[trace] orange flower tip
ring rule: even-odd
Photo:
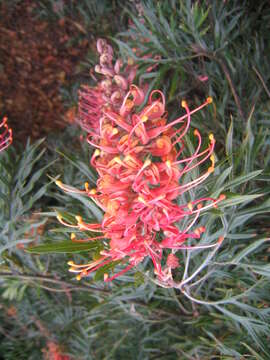
[[[206,231],[206,228],[203,226],[202,225],[199,229],[200,232],[202,233]]]
[[[222,237],[219,237],[218,242],[218,244],[221,244],[223,242],[224,238],[224,236],[220,236]]]
[[[219,197],[220,202],[221,201],[226,199],[226,195],[225,194],[221,194]]]
[[[192,203],[188,203],[187,206],[190,211],[194,210],[193,209]]]
[[[76,276],[76,278],[79,282],[81,279],[81,275],[80,274]]]
[[[90,195],[96,195],[97,192],[96,189],[91,189],[89,192]]]
[[[128,59],[128,65],[130,66],[134,65],[134,61],[130,56]]]
[[[183,108],[187,107],[187,102],[184,100],[182,100],[181,105]]]
[[[108,281],[107,280],[109,277],[108,273],[104,273],[104,281]]]
[[[195,229],[194,233],[198,236],[200,236],[200,232],[199,229]]]
[[[100,153],[101,153],[99,149],[97,149],[94,151],[94,155],[95,157],[100,155]]]
[[[71,233],[70,238],[72,239],[70,240],[75,240],[76,238],[76,237],[75,233]]]
[[[129,98],[126,102],[127,107],[130,109],[132,109],[134,106],[134,101],[130,99]]]
[[[78,223],[82,223],[82,217],[80,216],[76,216],[75,219],[76,219]]]
[[[197,136],[199,136],[199,132],[196,128],[194,131],[194,135]]]
[[[212,142],[215,140],[214,135],[211,133],[209,136],[209,140]]]
[[[198,208],[199,210],[204,206],[202,204],[198,204],[197,206],[197,210]]]
[[[208,104],[211,104],[213,102],[213,98],[212,97],[208,97],[206,101],[207,101]]]
[[[214,167],[212,166],[208,168],[207,172],[210,173],[214,172]]]
[[[74,266],[74,262],[72,261],[68,261],[67,265],[68,264],[70,266]]]
[[[89,183],[87,182],[85,182],[84,187],[85,185],[85,189],[88,193],[89,189]]]
[[[58,180],[56,180],[55,183],[58,187],[62,187],[63,185],[62,181]]]

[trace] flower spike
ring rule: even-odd
[[[86,264],[78,265],[70,262],[70,271],[76,273],[78,279],[88,276],[98,269],[108,264],[122,263],[126,266],[116,274],[104,273],[104,281],[109,282],[133,268],[147,258],[151,259],[154,273],[159,284],[167,287],[174,286],[173,273],[180,265],[176,251],[215,248],[221,244],[221,240],[213,244],[202,245],[197,243],[206,229],[198,224],[199,218],[205,210],[216,206],[226,198],[222,194],[217,199],[206,197],[179,204],[177,197],[197,187],[211,175],[215,168],[215,158],[214,154],[215,140],[214,135],[210,133],[208,146],[202,150],[203,139],[198,129],[194,130],[196,145],[194,153],[184,158],[185,137],[189,129],[193,114],[212,103],[212,98],[208,97],[203,104],[194,109],[190,109],[187,100],[182,100],[181,105],[186,113],[173,121],[168,123],[164,94],[158,90],[152,91],[146,100],[146,90],[131,83],[134,76],[135,67],[131,64],[124,65],[120,59],[113,63],[113,50],[105,40],[99,39],[97,45],[100,61],[95,70],[104,78],[94,87],[83,87],[80,94],[79,113],[79,122],[88,132],[87,142],[95,149],[91,158],[91,164],[96,170],[99,176],[95,190],[90,188],[86,182],[83,190],[77,190],[57,180],[57,184],[63,191],[83,194],[91,198],[104,212],[103,221],[99,224],[87,223],[78,214],[75,225],[69,224],[59,217],[61,223],[87,233],[85,237],[77,238],[75,234],[71,234],[71,241],[77,242],[94,241],[106,242],[106,250],[101,251],[100,257]],[[205,162],[208,166],[202,175],[185,183],[185,175]],[[98,233],[95,237],[89,237],[89,232]],[[180,228],[181,219],[186,225]],[[189,238],[191,243],[186,244]]]

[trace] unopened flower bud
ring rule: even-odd
[[[114,79],[115,83],[124,90],[127,90],[128,86],[128,82],[127,81],[123,76],[119,75],[115,75],[113,79]]]
[[[101,55],[100,58],[100,65],[102,66],[107,65],[111,65],[112,59],[112,55],[108,54],[109,53],[105,53]]]
[[[97,42],[97,51],[101,54],[102,54],[106,45],[106,41],[103,39],[98,39]]]
[[[116,74],[119,74],[120,72],[120,70],[123,65],[123,61],[121,59],[117,59],[116,64],[115,62],[114,70]]]
[[[168,267],[172,268],[170,269],[174,269],[178,267],[179,267],[179,261],[176,255],[175,255],[171,253],[172,254],[169,254],[167,258],[167,262],[166,262]]]

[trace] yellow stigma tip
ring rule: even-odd
[[[101,152],[100,151],[99,149],[96,149],[94,153],[94,156],[99,156]]]
[[[141,119],[142,122],[146,122],[148,119],[149,118],[145,115],[143,115]]]
[[[212,97],[208,97],[207,99],[207,103],[210,104],[214,101],[213,100]]]
[[[196,128],[194,131],[194,135],[197,136],[199,135],[199,132]]]
[[[114,135],[118,134],[118,132],[119,132],[117,128],[113,128],[112,133]]]
[[[89,194],[90,192],[90,195],[95,195],[97,193],[96,189],[91,189],[93,190],[90,190]]]
[[[214,155],[212,155],[211,154],[210,159],[213,164],[215,162],[215,158]]]
[[[80,223],[82,222],[82,217],[80,216],[76,216],[75,218],[79,224]]]
[[[115,163],[122,164],[122,162],[119,156],[117,156],[113,158],[113,160]]]
[[[87,182],[85,182],[84,187],[85,185],[85,190],[88,191],[89,191],[89,183]]]
[[[145,199],[141,196],[139,196],[138,199],[138,201],[144,203],[142,204],[146,204],[146,203]]]
[[[56,179],[55,184],[60,187],[63,185],[62,181],[58,180],[57,181]]]
[[[76,237],[75,233],[71,233],[70,237],[72,241],[73,240],[77,238]]]
[[[209,136],[209,140],[212,142],[214,139],[214,135],[211,133]]]
[[[73,266],[74,264],[74,262],[72,261],[68,261],[68,263],[66,263],[70,266]]]
[[[193,209],[192,203],[188,203],[187,206],[190,211],[194,210]]]
[[[184,100],[182,100],[181,105],[184,109],[187,105],[187,102]]]
[[[62,221],[62,217],[59,213],[57,216],[58,221],[62,222],[60,221]]]
[[[151,160],[150,159],[146,159],[146,161],[145,161],[143,166],[146,167],[150,165],[151,165]]]
[[[211,173],[214,172],[214,167],[212,166],[210,167],[209,167],[207,171],[209,172],[207,173]]]
[[[79,282],[81,279],[81,275],[77,275],[76,278]]]

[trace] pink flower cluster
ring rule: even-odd
[[[80,107],[82,123],[87,124],[88,133],[88,143],[96,149],[91,157],[91,164],[99,174],[96,188],[91,190],[86,182],[84,190],[77,190],[59,181],[55,183],[65,191],[80,193],[90,197],[105,213],[101,224],[86,223],[78,214],[76,226],[69,224],[59,217],[61,223],[82,231],[99,233],[97,237],[78,239],[73,232],[71,238],[75,242],[103,240],[106,245],[98,259],[82,265],[69,262],[71,272],[77,273],[77,280],[108,264],[121,262],[127,266],[115,275],[104,274],[104,281],[110,281],[142,262],[146,258],[151,258],[154,268],[154,272],[159,282],[168,285],[173,283],[172,270],[180,266],[176,252],[180,249],[209,248],[217,244],[192,246],[186,244],[187,239],[199,239],[206,228],[196,225],[201,212],[215,206],[226,197],[223,195],[216,199],[205,197],[179,205],[179,197],[200,185],[214,170],[214,152],[215,141],[214,136],[210,133],[208,146],[202,150],[202,138],[197,128],[193,133],[197,143],[194,153],[186,158],[183,154],[186,146],[184,138],[190,128],[191,115],[213,102],[210,97],[196,109],[190,110],[186,101],[181,101],[185,114],[168,124],[164,94],[156,89],[150,94],[147,104],[143,107],[146,97],[144,90],[130,83],[133,75],[124,77],[112,68],[112,50],[104,41],[98,41],[98,52],[106,56],[97,70],[110,78],[110,86],[99,85],[81,94]],[[211,161],[206,171],[198,177],[188,182],[184,182],[185,175],[206,161]],[[187,224],[182,227],[178,224],[183,220]],[[115,92],[119,92],[119,97],[114,96]],[[91,97],[91,90],[96,95]],[[122,100],[116,102],[116,98]]]

